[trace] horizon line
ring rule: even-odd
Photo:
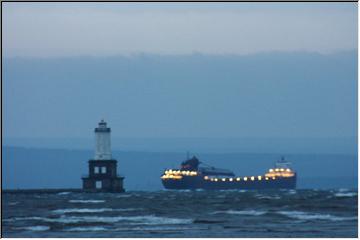
[[[139,52],[126,53],[106,54],[93,55],[89,54],[70,55],[38,56],[7,56],[6,57],[4,53],[2,57],[4,59],[56,59],[79,58],[114,58],[118,57],[127,58],[134,58],[146,56],[165,57],[190,57],[194,56],[213,57],[246,57],[259,55],[280,54],[310,54],[323,56],[327,56],[348,53],[357,53],[359,48],[354,48],[352,49],[342,49],[326,52],[315,51],[307,50],[275,50],[263,51],[248,53],[209,53],[197,51],[190,52],[184,53],[165,53],[143,52],[139,51]]]

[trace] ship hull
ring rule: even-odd
[[[162,179],[163,186],[167,189],[179,189],[177,190],[186,189],[193,189],[216,190],[245,189],[249,190],[254,189],[296,189],[296,175],[292,177],[280,178],[265,180],[266,179],[258,180],[259,179],[252,180],[248,179],[247,181],[242,180],[240,181],[233,180],[235,181],[223,181],[220,179],[217,181],[212,181],[206,180],[201,176],[186,176],[181,179]]]

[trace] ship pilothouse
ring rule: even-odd
[[[107,125],[107,123],[103,120],[100,121],[97,128],[95,128],[95,154],[94,159],[88,160],[89,171],[89,175],[82,178],[83,182],[83,189],[91,191],[114,192],[123,192],[123,181],[124,177],[118,176],[117,173],[117,160],[112,158],[111,149],[111,140],[110,136],[111,130]]]
[[[284,177],[295,177],[296,174],[294,170],[292,169],[291,164],[290,162],[286,161],[284,157],[282,157],[281,160],[280,160],[275,163],[275,167],[270,169],[269,170],[265,175],[265,177],[269,178]]]
[[[168,189],[254,189],[277,188],[285,188],[289,189],[296,188],[296,172],[291,168],[290,163],[283,158],[275,163],[275,168],[270,168],[264,175],[252,176],[242,176],[244,177],[237,176],[231,171],[224,169],[216,168],[200,162],[195,156],[183,162],[182,163],[180,169],[167,169],[161,177],[164,187]]]

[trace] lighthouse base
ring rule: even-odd
[[[92,192],[123,192],[125,191],[123,187],[123,179],[125,179],[121,177],[106,179],[97,179],[86,177],[83,178],[83,188],[84,190],[88,190]]]
[[[123,183],[124,177],[116,175],[117,161],[113,159],[111,160],[89,160],[89,175],[82,177],[83,183],[83,190],[87,191],[96,192],[124,192]]]

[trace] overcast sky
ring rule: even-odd
[[[307,51],[323,53],[330,53],[347,50],[353,50],[357,48],[357,3],[209,3],[205,4],[193,3],[88,3],[3,3],[3,51],[5,57],[23,56],[28,57],[82,56],[87,55],[95,56],[122,55],[141,53],[170,54],[190,54],[196,52],[208,54],[247,54],[274,51]]]
[[[215,137],[336,138],[357,136],[357,3],[167,3],[3,3],[3,47],[5,58],[3,62],[4,114],[3,128],[5,137],[21,138],[36,137],[42,138],[53,137],[64,138],[93,136],[91,130],[101,118],[105,118],[114,130],[114,137]],[[150,55],[103,57],[96,56],[130,55],[140,53],[166,54],[166,56]],[[31,57],[52,57],[38,60]],[[87,56],[61,59],[65,57]],[[15,56],[27,58],[10,58]]]

